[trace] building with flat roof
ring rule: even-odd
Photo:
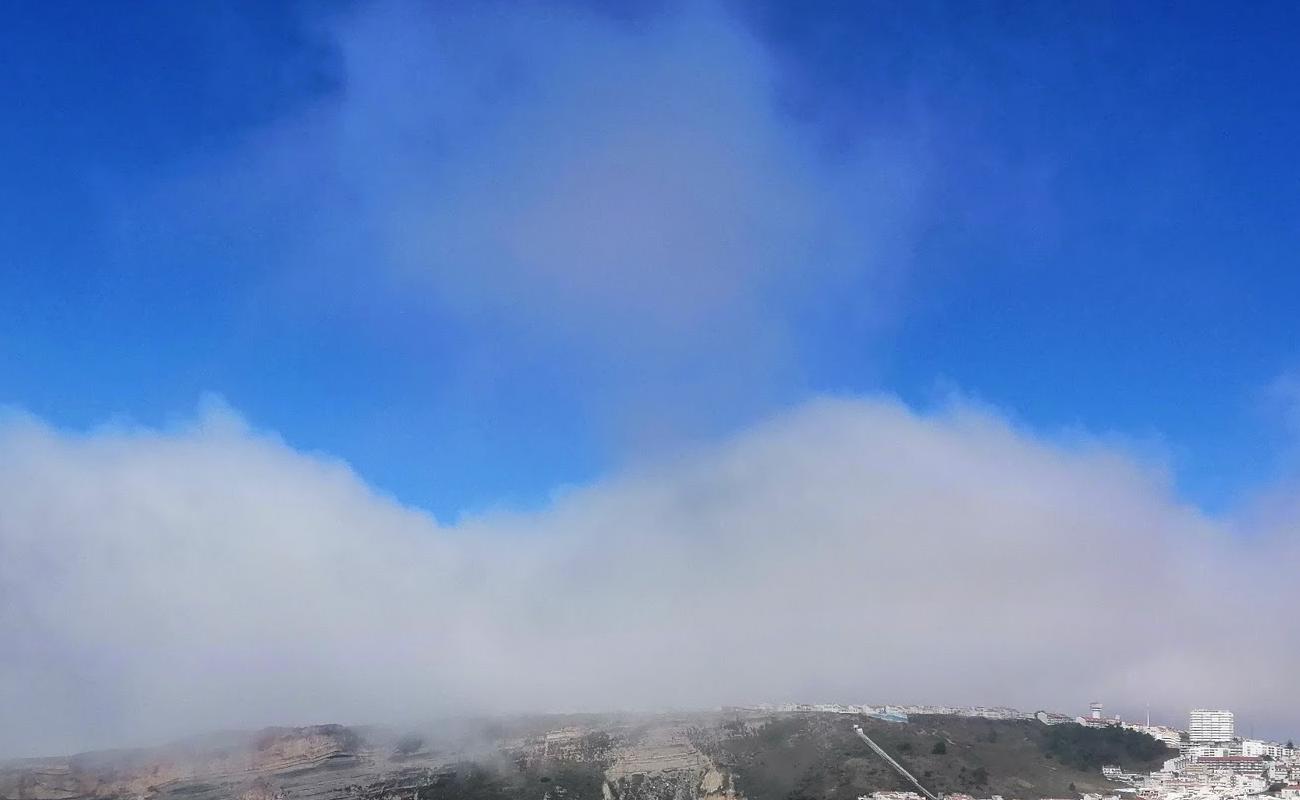
[[[1190,741],[1194,743],[1208,743],[1228,741],[1235,737],[1235,725],[1233,712],[1225,710],[1195,709],[1190,712],[1188,732]]]

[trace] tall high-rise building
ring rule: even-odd
[[[1223,710],[1195,709],[1190,712],[1188,731],[1191,743],[1206,743],[1221,742],[1231,740],[1235,734],[1234,716],[1231,711]]]

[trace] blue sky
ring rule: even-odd
[[[1115,436],[1169,463],[1183,496],[1214,511],[1235,505],[1284,472],[1294,440],[1282,387],[1299,368],[1300,228],[1300,105],[1293,73],[1300,14],[1291,4],[1184,4],[1176,14],[1134,4],[676,4],[409,5],[55,2],[7,6],[0,50],[0,402],[76,430],[118,420],[161,426],[186,418],[211,393],[298,448],[341,456],[376,486],[444,518],[493,505],[534,506],[558,487],[584,482],[636,459],[732,433],[816,393],[891,393],[923,408],[954,392],[988,403],[1035,430]]]

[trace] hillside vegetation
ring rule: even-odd
[[[1046,726],[1035,721],[991,720],[942,716],[919,716],[904,724],[867,720],[862,724],[867,733],[934,792],[964,792],[985,796],[996,794],[1017,798],[1066,797],[1114,787],[1098,773],[1102,763],[1116,763],[1128,770],[1156,770],[1169,754],[1163,745],[1149,737],[1117,731],[1091,730],[1078,725]],[[821,798],[852,800],[871,791],[908,789],[912,788],[854,735],[850,727],[857,718],[813,714],[780,716],[764,720],[737,720],[722,727],[723,735],[700,745],[735,776],[737,789],[749,800],[809,800]]]
[[[1044,750],[1062,763],[1083,770],[1099,770],[1103,765],[1114,764],[1128,768],[1132,765],[1144,769],[1151,768],[1174,755],[1162,742],[1139,732],[1112,727],[1098,729],[1068,724],[1053,726],[1048,729]]]

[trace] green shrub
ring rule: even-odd
[[[1117,727],[1093,728],[1075,724],[1062,724],[1051,727],[1043,741],[1044,752],[1062,763],[1083,771],[1094,771],[1106,764],[1130,765],[1134,766],[1143,765],[1170,757],[1171,751],[1161,742],[1145,734]]]

